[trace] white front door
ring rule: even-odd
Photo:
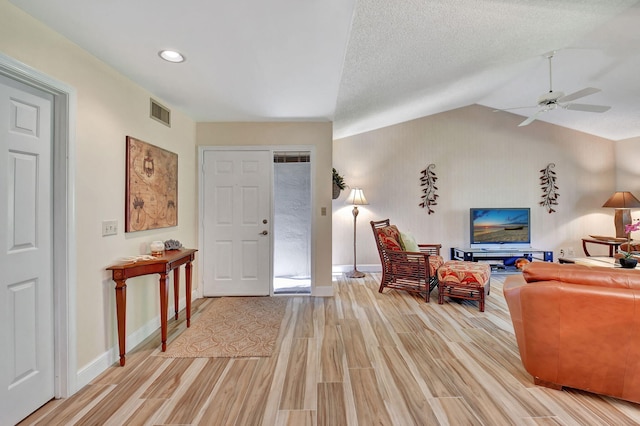
[[[4,77],[0,77],[0,174],[0,343],[0,424],[14,424],[54,397],[54,334],[52,260],[52,174],[51,170],[52,134],[52,96]]]
[[[202,181],[203,207],[202,223],[203,249],[201,262],[203,266],[204,296],[248,296],[269,295],[271,287],[271,213],[271,195],[272,167],[271,152],[267,150],[248,151],[204,150],[203,155]]]

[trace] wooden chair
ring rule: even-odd
[[[370,222],[378,250],[382,266],[382,277],[379,289],[380,294],[387,287],[406,291],[417,294],[424,298],[429,303],[430,292],[437,286],[437,270],[444,262],[440,254],[441,244],[418,244],[419,252],[411,252],[403,251],[400,241],[400,234],[396,227],[390,224],[389,218],[384,220]]]

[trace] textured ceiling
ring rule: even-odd
[[[342,137],[476,103],[498,109],[525,106],[534,106],[497,114],[516,113],[525,117],[536,112],[537,98],[549,90],[548,64],[544,54],[556,50],[553,62],[553,89],[568,94],[589,86],[603,90],[578,102],[611,105],[611,110],[601,114],[559,109],[542,114],[538,119],[614,140],[640,136],[640,87],[637,72],[640,68],[640,5],[638,0],[305,0],[195,0],[180,2],[165,0],[108,1],[88,0],[9,0],[13,4],[35,17],[197,121],[333,120],[335,138]],[[184,64],[163,63],[157,56],[157,51],[167,48],[179,50],[188,58]]]

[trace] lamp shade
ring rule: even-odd
[[[367,201],[363,191],[361,188],[352,188],[349,195],[345,201],[346,204],[357,205],[366,205],[370,204]]]
[[[603,207],[616,208],[621,209],[640,208],[640,202],[631,192],[625,191],[618,191],[613,194],[603,205]]]

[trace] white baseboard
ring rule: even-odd
[[[382,270],[380,264],[365,264],[363,265],[357,265],[357,269],[362,272],[381,272]],[[353,270],[353,265],[332,265],[332,273],[344,273],[349,272]]]
[[[333,297],[333,286],[315,286],[312,290],[312,296],[321,297]]]
[[[76,392],[92,381],[113,364],[119,361],[119,347],[116,338],[116,345],[108,350],[78,371],[76,379]],[[149,321],[144,325],[132,333],[127,335],[125,347],[129,350],[135,347],[160,328],[160,320],[159,315]],[[179,299],[179,311],[185,310],[186,305],[186,297]],[[173,318],[175,314],[173,308],[172,304],[170,304],[168,318]],[[192,292],[192,301],[196,299],[196,292]]]

